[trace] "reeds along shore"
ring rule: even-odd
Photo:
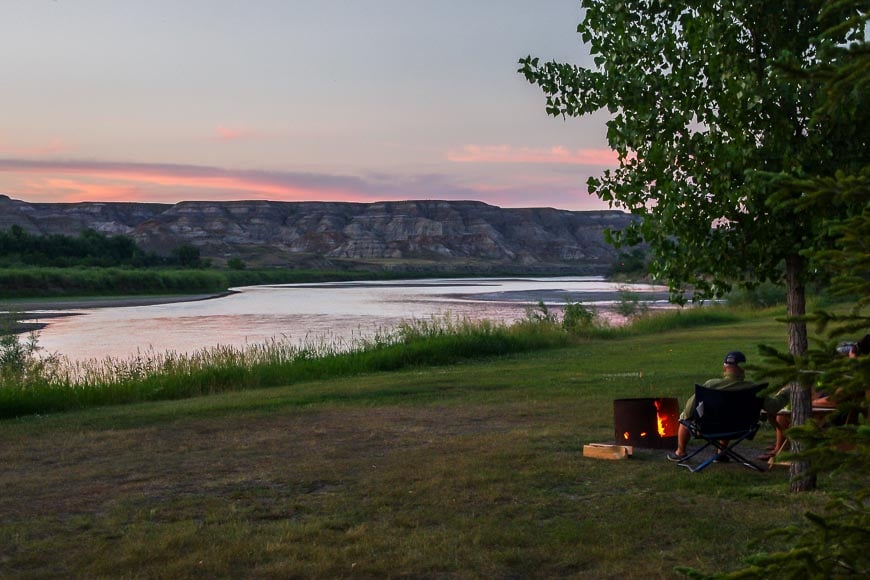
[[[554,316],[529,316],[513,324],[460,320],[449,317],[404,322],[394,331],[355,340],[350,344],[341,341],[319,340],[295,344],[279,339],[242,348],[219,346],[190,354],[147,351],[126,359],[110,358],[73,363],[59,356],[40,353],[34,335],[28,343],[7,334],[1,347],[7,361],[0,369],[0,418],[57,412],[94,406],[177,399],[223,392],[286,385],[300,382],[412,367],[451,364],[462,360],[559,347],[592,338],[604,339],[671,328],[730,322],[737,318],[725,310],[705,308],[643,316],[625,327],[615,328],[592,318],[582,325],[568,324]]]

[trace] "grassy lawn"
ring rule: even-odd
[[[742,349],[754,360],[758,342],[784,347],[785,329],[768,316],[732,324],[589,342],[566,348],[461,364],[306,383],[184,400],[102,408],[0,421],[0,577],[367,577],[376,576],[674,578],[674,566],[689,565],[708,572],[732,569],[742,556],[766,547],[753,543],[770,529],[800,520],[804,511],[825,501],[825,490],[801,496],[788,495],[785,468],[759,474],[735,465],[715,465],[696,475],[665,461],[665,451],[640,450],[627,462],[583,458],[584,443],[613,441],[612,399],[639,396],[678,396],[682,404],[695,381],[717,376],[724,351]],[[747,446],[760,450],[774,438],[769,428]]]

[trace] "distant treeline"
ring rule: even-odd
[[[408,277],[409,273],[393,272],[366,272],[358,271],[270,269],[266,270],[235,270],[156,268],[149,269],[82,267],[68,268],[29,267],[25,268],[0,268],[0,299],[15,299],[59,297],[140,295],[218,293],[234,287],[269,284],[330,282],[354,280],[393,279]]]
[[[120,235],[106,235],[91,229],[84,230],[78,237],[57,234],[47,235],[35,235],[29,233],[19,226],[13,225],[10,229],[0,232],[0,267],[53,267],[58,268],[83,267],[116,267],[139,268],[170,267],[195,268],[206,266],[197,248],[187,245],[176,248],[168,257],[142,250],[131,237]]]
[[[76,237],[61,235],[33,235],[16,225],[7,230],[0,230],[0,299],[16,299],[64,297],[216,293],[238,286],[289,283],[307,283],[354,280],[390,280],[407,278],[529,275],[527,271],[507,268],[482,271],[459,270],[455,271],[409,269],[309,270],[285,268],[251,269],[238,257],[229,258],[226,269],[213,268],[210,259],[201,257],[198,248],[183,244],[166,257],[144,251],[129,236],[104,234],[88,228]],[[549,272],[537,271],[534,275],[567,275],[563,270]]]

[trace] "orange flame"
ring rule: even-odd
[[[670,417],[661,411],[662,403],[660,400],[656,399],[654,403],[656,409],[657,421],[657,429],[660,437],[668,436],[669,431],[672,431]],[[670,433],[672,435],[675,433]]]
[[[630,436],[629,432],[624,432],[623,436],[625,440],[629,440]]]

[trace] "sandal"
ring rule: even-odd
[[[763,461],[768,461],[773,457],[775,457],[775,453],[771,452],[767,452],[756,456],[756,460]]]

